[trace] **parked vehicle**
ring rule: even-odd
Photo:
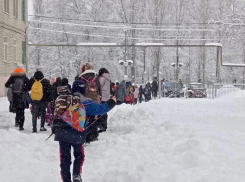
[[[170,81],[166,81],[162,87],[162,96],[165,97],[173,98],[174,97],[183,97],[184,95],[183,86],[184,85],[178,82]]]
[[[190,83],[187,90],[188,92],[188,97],[191,98],[207,98],[207,94],[206,89],[202,83]]]

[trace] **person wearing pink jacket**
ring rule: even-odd
[[[137,104],[137,102],[139,94],[139,89],[137,85],[135,83],[134,88],[135,88],[134,95],[134,104]]]

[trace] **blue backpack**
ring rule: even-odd
[[[72,93],[78,92],[85,96],[86,92],[87,86],[86,82],[83,80],[77,80],[73,82],[72,89]]]

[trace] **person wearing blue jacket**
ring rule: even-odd
[[[60,163],[61,171],[61,175],[63,182],[71,182],[71,175],[70,171],[71,159],[71,147],[73,147],[74,152],[73,175],[73,182],[82,182],[81,174],[82,172],[82,167],[84,160],[84,144],[86,140],[86,136],[87,134],[86,130],[82,132],[76,130],[64,122],[60,122],[62,126],[52,128],[55,134],[55,141],[59,141],[60,149],[60,157],[61,165]],[[82,91],[78,88],[72,88],[73,92],[73,96],[79,96],[81,102],[85,107],[87,121],[90,116],[103,115],[112,109],[116,104],[116,98],[114,97],[103,104],[99,104],[84,96],[85,91],[86,90]]]

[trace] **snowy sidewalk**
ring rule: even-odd
[[[136,106],[125,105],[118,106],[109,113],[108,128],[107,132],[100,134],[99,141],[93,142],[85,148],[85,160],[82,177],[84,182],[90,182],[92,181],[101,182],[174,182],[244,182],[243,176],[245,169],[245,91],[238,91],[217,99],[170,99],[166,98],[136,105]],[[14,126],[14,115],[8,112],[8,103],[6,98],[0,98],[0,177],[1,181],[6,182],[10,182],[14,181],[19,182],[60,182],[59,167],[59,150],[58,143],[53,141],[53,137],[46,141],[44,140],[51,134],[50,130],[43,133],[39,132],[34,134],[31,133],[31,116],[30,111],[26,110],[25,132],[19,132]]]

